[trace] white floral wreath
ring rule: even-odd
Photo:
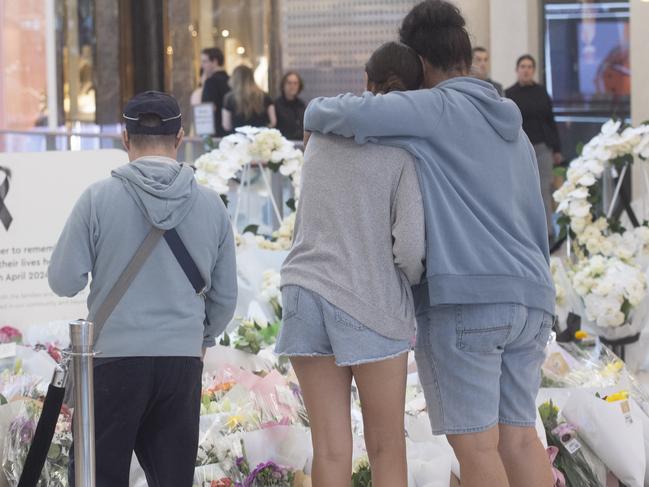
[[[597,182],[605,171],[611,168],[619,173],[619,183],[637,155],[643,163],[649,158],[649,123],[634,128],[612,120],[603,125],[600,134],[585,145],[578,158],[572,161],[566,175],[566,181],[554,195],[562,234],[570,237],[569,245],[575,253],[574,263],[568,273],[567,279],[557,283],[559,305],[566,294],[564,287],[569,286],[582,303],[571,302],[574,311],[581,309],[586,319],[599,334],[614,339],[635,334],[643,328],[647,312],[647,284],[645,274],[649,252],[649,227],[645,225],[627,230],[610,219],[621,185],[616,188],[610,208],[605,216],[599,216],[595,204],[600,197]],[[633,314],[642,303],[642,313]],[[626,323],[633,326],[622,328]]]
[[[219,147],[201,156],[195,161],[196,177],[199,183],[208,186],[222,195],[228,194],[228,182],[232,179],[245,167],[253,163],[262,164],[290,178],[296,191],[296,198],[299,191],[303,153],[275,129],[251,127],[247,126],[236,129],[236,133],[225,137],[221,140]]]
[[[223,196],[229,192],[228,182],[241,172],[242,183],[249,177],[251,164],[257,164],[261,169],[261,175],[269,194],[272,194],[270,183],[263,170],[263,166],[290,178],[294,189],[295,199],[289,206],[294,211],[299,197],[303,160],[303,153],[275,129],[248,127],[236,128],[237,133],[224,137],[217,148],[199,157],[195,162],[197,182],[213,189]],[[275,200],[271,196],[271,201],[276,215],[281,224],[279,229],[273,233],[270,240],[258,235],[255,240],[259,247],[271,250],[288,250],[291,245],[295,220],[295,211],[283,218]],[[233,221],[237,221],[239,206],[237,205]],[[243,242],[243,238],[237,238],[238,245]]]

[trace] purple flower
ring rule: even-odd
[[[255,487],[256,485],[284,485],[279,482],[290,482],[290,474],[289,470],[276,464],[273,460],[268,462],[259,464],[247,477],[244,482],[243,487]],[[263,481],[268,480],[272,482],[268,484],[266,482],[258,484],[258,481]]]

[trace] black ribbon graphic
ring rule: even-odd
[[[8,230],[13,220],[13,218],[4,202],[5,199],[9,191],[10,186],[11,174],[11,169],[0,166],[0,173],[4,172],[5,178],[3,182],[0,186],[0,221],[4,226],[6,230]]]

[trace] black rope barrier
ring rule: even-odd
[[[65,387],[58,387],[50,383],[44,402],[42,410],[29,451],[27,455],[18,485],[18,487],[36,487],[40,478],[42,470],[48,454],[57,423],[63,402]]]

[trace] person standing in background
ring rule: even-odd
[[[239,127],[247,126],[260,127],[275,127],[278,123],[272,98],[256,84],[253,71],[249,66],[241,65],[234,69],[230,82],[231,92],[227,94],[223,101],[222,124],[224,131],[230,132]]]
[[[219,137],[225,136],[226,132],[222,126],[221,116],[223,105],[223,100],[225,96],[230,90],[229,81],[229,77],[224,68],[224,54],[219,48],[214,47],[203,49],[201,55],[201,66],[205,80],[203,87],[201,100],[204,104],[208,102],[214,105],[214,115],[215,125],[214,134]]]
[[[518,58],[516,71],[518,79],[517,83],[507,89],[505,95],[516,103],[520,110],[523,118],[523,129],[533,145],[539,168],[541,187],[547,217],[549,240],[553,239],[553,226],[552,222],[553,206],[553,166],[561,164],[562,159],[559,135],[554,118],[552,101],[545,87],[535,82],[536,62],[532,55],[527,54]]]
[[[297,72],[286,72],[282,80],[281,87],[282,94],[275,101],[275,105],[277,117],[277,127],[284,137],[290,140],[302,140],[304,135],[303,128],[303,119],[306,106],[304,101],[298,97],[304,87],[303,81]]]
[[[472,74],[477,78],[492,84],[496,89],[501,97],[503,94],[503,86],[489,78],[489,54],[486,48],[477,46],[473,48],[472,52],[473,56],[472,67]]]

